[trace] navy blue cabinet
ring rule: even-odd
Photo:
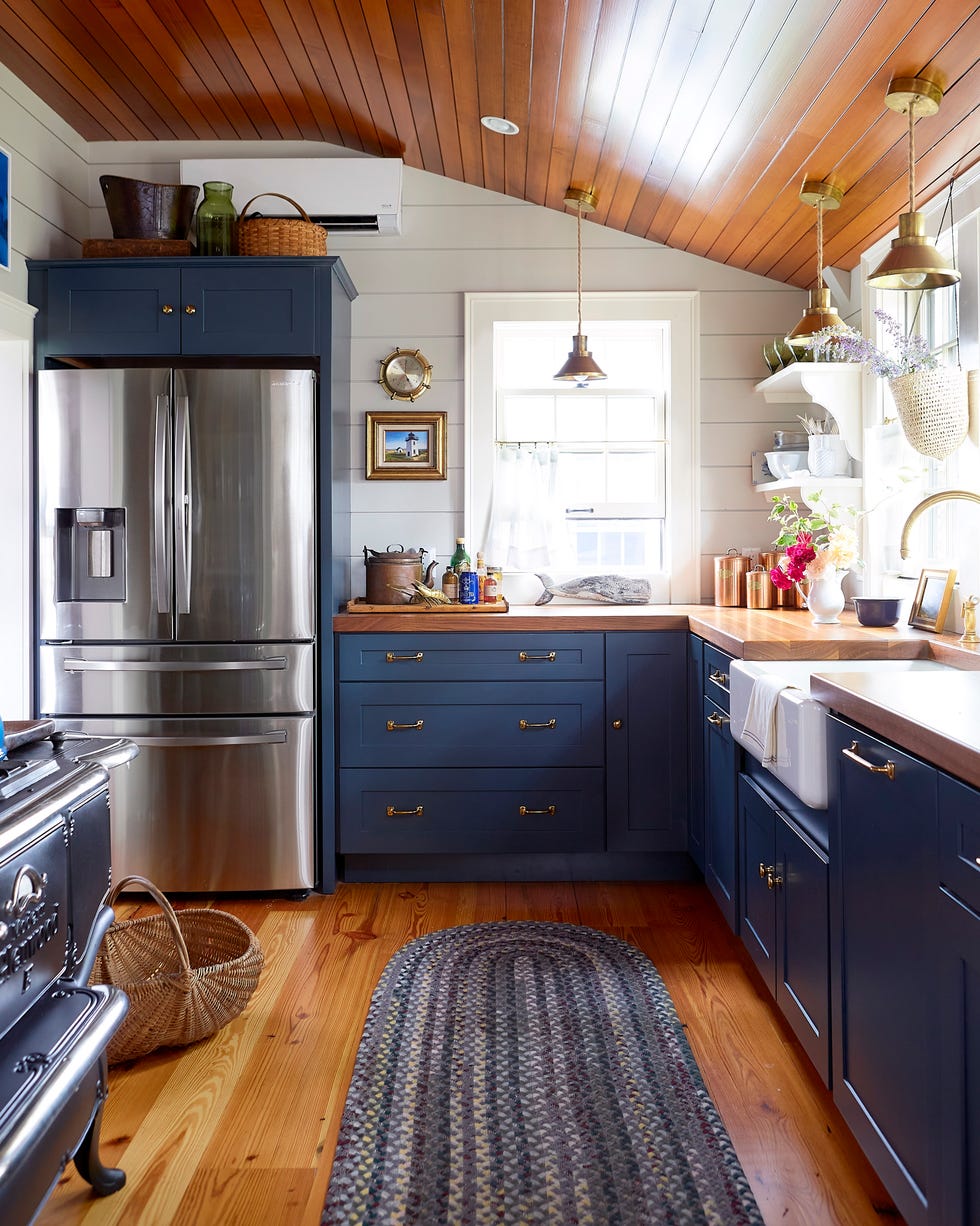
[[[779,1007],[826,1085],[830,1084],[829,889],[827,851],[790,817],[793,797],[759,765],[755,778],[741,772],[738,790],[739,824],[740,936]]]
[[[32,261],[29,270],[29,299],[39,310],[36,341],[39,362],[62,354],[77,357],[195,357],[212,356],[313,357],[329,350],[330,315],[327,282],[339,261],[325,258],[226,257],[220,258],[54,261]]]
[[[730,656],[710,645],[704,643],[700,706],[704,788],[704,879],[711,893],[733,931],[738,931],[737,811],[736,794],[739,751],[730,729]]]
[[[672,854],[686,864],[687,686],[683,632],[501,632],[471,632],[338,634],[338,832],[340,853],[357,858],[397,855],[442,856],[587,853],[621,858],[604,866],[620,875],[637,872],[636,854]],[[575,873],[571,863],[556,861],[566,875]],[[445,871],[465,871],[459,862]]]
[[[704,641],[695,635],[688,635],[688,773],[687,846],[689,855],[703,875],[705,867],[704,738],[702,732],[703,717],[701,696],[702,689]]]
[[[833,1073],[835,1102],[910,1226],[940,1223],[938,1097],[938,948],[937,917],[938,845],[937,770],[837,717],[828,720],[831,812],[830,816]]]
[[[980,792],[940,772],[938,779],[940,818],[939,969],[940,973],[939,1082],[942,1146],[942,1214],[937,1220],[950,1226],[976,1226],[980,1221]]]
[[[606,765],[606,817],[607,845],[611,851],[682,851],[686,845],[687,729],[687,688],[684,632],[618,632],[605,634]]]

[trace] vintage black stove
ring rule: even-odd
[[[99,1127],[107,1086],[106,1046],[125,1016],[128,1004],[125,994],[111,987],[86,986],[94,959],[113,914],[102,902],[110,876],[108,792],[109,770],[136,755],[136,747],[128,742],[53,735],[21,745],[0,763],[0,1201],[4,1226],[31,1223],[70,1159],[99,1194],[109,1194],[124,1185],[124,1172],[104,1167],[99,1158]],[[20,729],[26,739],[31,726]]]

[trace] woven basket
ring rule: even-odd
[[[325,256],[327,252],[327,232],[322,226],[312,222],[307,214],[297,202],[279,193],[269,192],[253,197],[242,209],[237,225],[237,254],[245,256]],[[246,217],[247,210],[254,202],[264,196],[274,196],[289,203],[301,214],[301,218],[288,218]]]
[[[930,371],[917,371],[890,379],[889,384],[904,432],[911,446],[921,454],[941,460],[946,458],[962,444],[968,434],[969,418],[966,374],[958,368],[948,367]]]
[[[255,989],[263,964],[262,950],[250,929],[234,915],[210,908],[186,908],[176,913],[164,895],[148,880],[138,875],[123,878],[105,897],[110,907],[124,888],[137,884],[153,897],[163,913],[112,923],[105,936],[90,979],[93,984],[109,984],[125,990],[130,1000],[129,1012],[107,1049],[110,1064],[139,1057],[160,1047],[183,1046],[211,1035],[242,1012]]]

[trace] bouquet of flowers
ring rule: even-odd
[[[938,368],[937,357],[929,351],[925,338],[918,334],[907,335],[903,333],[897,320],[882,309],[876,309],[874,314],[881,323],[894,348],[890,353],[880,348],[858,331],[846,325],[839,325],[821,329],[810,338],[807,346],[817,351],[831,347],[837,359],[868,364],[875,375],[886,378],[894,378],[917,371],[934,370]]]
[[[780,524],[780,534],[773,543],[786,551],[778,566],[770,570],[770,579],[777,588],[786,590],[806,579],[810,583],[828,571],[843,571],[862,564],[859,558],[856,525],[859,513],[852,507],[843,508],[838,504],[824,505],[819,491],[810,498],[811,513],[803,516],[796,501],[774,496],[769,519]]]

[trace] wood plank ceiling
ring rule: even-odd
[[[832,178],[845,190],[843,205],[825,219],[825,264],[850,269],[872,242],[894,229],[898,214],[908,208],[906,119],[884,106],[891,76],[928,75],[946,91],[939,113],[916,124],[917,203],[920,207],[980,159],[980,9],[956,0],[370,0],[0,0],[0,60],[87,140],[311,140],[402,159],[411,166],[560,210],[567,184],[595,188],[599,202],[592,221],[799,286],[813,285],[816,265],[814,211],[798,200],[803,177]],[[515,137],[488,132],[478,121],[487,114],[507,117],[521,128]]]

